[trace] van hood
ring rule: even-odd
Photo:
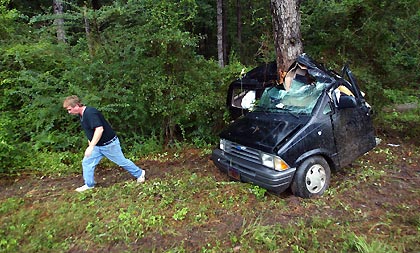
[[[310,117],[301,115],[298,118],[292,115],[280,114],[273,117],[273,114],[255,113],[250,113],[231,124],[228,128],[221,132],[220,137],[239,144],[261,150],[272,154],[276,148],[290,136],[297,132],[305,124],[306,124]]]

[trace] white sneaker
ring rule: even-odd
[[[86,185],[83,185],[83,186],[76,188],[75,191],[80,192],[82,192],[93,188],[95,187],[90,187]]]
[[[143,183],[145,180],[145,172],[143,169],[143,172],[141,176],[137,178],[137,182],[139,183]]]

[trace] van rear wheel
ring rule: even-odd
[[[299,165],[294,177],[291,187],[292,193],[297,196],[304,198],[309,198],[319,196],[321,196],[329,186],[331,173],[330,168],[328,164],[325,159],[320,156],[314,156],[308,158],[302,163]]]

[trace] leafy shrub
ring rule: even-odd
[[[82,156],[82,152],[78,153],[68,152],[70,151],[56,152],[48,152],[38,151],[31,158],[28,162],[28,167],[31,171],[35,171],[41,174],[46,175],[57,175],[75,173],[80,173],[81,162]]]
[[[194,49],[197,43],[197,38],[185,30],[185,26],[196,14],[196,6],[194,1],[170,1],[166,2],[142,1],[108,6],[95,13],[97,20],[104,28],[96,39],[95,52],[87,52],[88,41],[82,38],[75,45],[55,44],[51,35],[40,30],[39,38],[28,42],[13,43],[0,47],[0,61],[6,68],[0,70],[2,99],[2,127],[8,130],[0,134],[2,154],[5,158],[1,162],[6,172],[18,167],[26,167],[41,171],[43,166],[65,171],[69,170],[63,160],[74,161],[73,157],[69,158],[53,153],[68,150],[78,152],[84,147],[85,141],[76,117],[70,118],[62,107],[62,101],[68,95],[77,94],[84,100],[85,104],[97,107],[110,122],[121,137],[128,143],[140,143],[148,139],[147,145],[134,149],[141,153],[159,150],[159,145],[177,140],[185,140],[200,139],[206,142],[214,142],[214,129],[218,128],[222,120],[224,103],[220,103],[221,72],[216,62],[196,55]],[[46,19],[38,17],[31,20],[34,24]],[[38,152],[39,156],[32,156],[29,160],[27,154],[33,154]],[[28,160],[34,161],[21,163]]]
[[[30,145],[27,143],[20,143],[16,137],[16,133],[13,131],[16,126],[12,119],[3,113],[1,118],[0,116],[0,173],[16,173],[20,169],[25,167],[28,161],[26,158],[28,153],[30,149]]]
[[[361,67],[375,76],[376,84],[383,88],[399,88],[403,85],[409,87],[414,88],[420,77],[419,71],[411,71],[419,66],[420,58],[420,43],[418,39],[420,31],[419,12],[420,4],[417,0],[399,1],[383,1],[379,3],[373,0],[365,1],[350,0],[342,1],[335,1],[331,0],[325,1],[318,0],[309,2],[302,1],[302,37],[304,38],[305,50],[317,59],[326,59],[337,63],[344,62],[349,62],[353,65]]]
[[[401,136],[405,139],[411,140],[419,144],[420,131],[417,126],[420,124],[420,104],[418,101],[419,94],[415,94],[412,90],[406,89],[394,90],[396,89],[384,89],[384,94],[385,98],[389,105],[385,106],[376,120],[378,126],[385,134]],[[399,107],[411,107],[412,108],[403,109],[399,109]]]

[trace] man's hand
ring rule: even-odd
[[[87,157],[91,156],[92,153],[94,148],[100,139],[104,130],[102,126],[98,127],[96,127],[94,133],[92,140],[89,141],[89,145],[85,151],[85,157]]]
[[[94,147],[92,146],[88,146],[85,151],[84,156],[87,157],[91,156],[92,152]]]

